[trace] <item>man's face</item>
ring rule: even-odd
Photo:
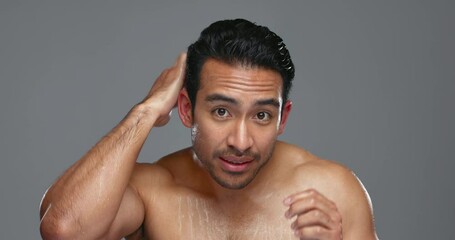
[[[262,166],[266,164],[273,152],[277,137],[282,131],[285,125],[281,123],[282,96],[282,78],[278,72],[261,68],[246,68],[239,65],[232,66],[210,58],[204,63],[200,76],[200,88],[197,93],[196,105],[194,109],[192,133],[193,150],[199,162],[204,166],[215,181],[223,187],[233,189],[241,189],[248,185],[254,178]],[[285,108],[286,115],[290,108]]]

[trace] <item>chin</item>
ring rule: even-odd
[[[240,190],[246,187],[253,181],[254,177],[255,176],[249,177],[247,179],[237,180],[237,181],[230,179],[223,179],[219,177],[215,176],[212,176],[213,179],[222,187],[227,189],[236,190]],[[239,178],[239,177],[240,176],[236,177]]]

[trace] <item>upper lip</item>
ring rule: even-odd
[[[240,156],[221,156],[220,158],[225,161],[236,164],[241,164],[253,161],[253,158],[244,156],[238,157]]]

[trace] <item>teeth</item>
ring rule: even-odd
[[[235,165],[242,165],[247,163],[250,161],[239,162],[233,161],[229,159],[223,158],[221,158],[222,160],[228,163]]]
[[[227,162],[232,164],[235,165],[241,165],[245,163],[243,162],[238,162],[240,163],[228,161]]]

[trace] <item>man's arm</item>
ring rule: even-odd
[[[154,84],[148,95],[140,104],[136,105],[118,125],[105,136],[89,151],[63,174],[48,190],[43,198],[40,210],[41,222],[40,228],[42,237],[46,239],[110,239],[122,237],[138,229],[142,223],[144,215],[144,206],[136,190],[129,183],[139,153],[152,127],[165,125],[169,120],[169,114],[177,100],[178,93],[181,89],[183,84],[186,54],[181,54],[174,66],[162,72]]]
[[[343,205],[342,212],[344,216],[343,222],[344,232],[344,239],[354,239],[377,240],[378,238],[376,234],[374,223],[373,209],[370,197],[366,189],[361,182],[352,171],[346,169],[343,173],[340,181],[344,187],[339,194],[341,204]]]

